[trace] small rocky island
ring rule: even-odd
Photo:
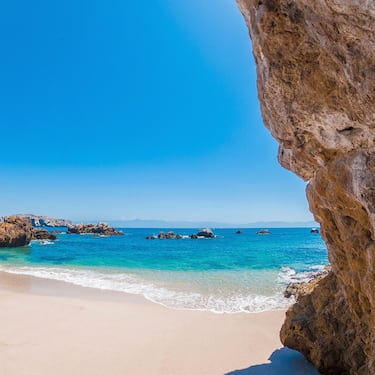
[[[52,232],[52,233],[45,229],[39,228],[33,228],[32,236],[32,240],[51,240],[53,241],[58,240],[58,239],[55,233]]]
[[[271,232],[267,229],[263,229],[258,231],[255,233],[258,235],[269,235]]]
[[[179,239],[188,238],[192,239],[205,238],[214,238],[216,237],[212,230],[208,228],[205,228],[195,234],[187,235],[176,234],[172,231],[166,232],[161,232],[157,235],[151,235],[146,237],[147,240],[162,239]]]
[[[67,230],[67,234],[96,234],[100,236],[114,236],[123,235],[124,233],[115,229],[104,222],[100,222],[96,224],[80,224],[74,225],[72,224],[68,225]]]

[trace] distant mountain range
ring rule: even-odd
[[[136,219],[132,220],[107,220],[108,223],[113,226],[123,228],[199,228],[203,228],[207,227],[212,228],[270,228],[315,227],[319,227],[318,223],[314,221],[299,222],[269,221],[262,221],[251,223],[236,223],[238,224],[209,221],[196,222],[190,221],[176,221],[154,220],[149,220]]]

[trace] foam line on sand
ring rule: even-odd
[[[10,375],[32,374],[79,375],[111,374],[156,375],[163,374],[216,375],[221,374],[236,375],[289,374],[319,374],[300,354],[281,347],[278,335],[284,316],[283,310],[253,314],[215,314],[208,312],[172,310],[137,297],[122,293],[108,292],[75,286],[60,282],[23,276],[0,273],[0,319],[1,323],[0,346],[0,373]]]

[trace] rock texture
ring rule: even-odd
[[[54,241],[58,239],[56,235],[53,233],[52,233],[45,229],[37,228],[33,228],[32,235],[32,239],[35,240],[50,240]]]
[[[291,296],[295,297],[298,302],[302,296],[309,294],[314,290],[318,283],[320,283],[322,279],[326,277],[331,271],[331,267],[327,266],[324,270],[316,273],[309,281],[305,282],[290,282],[287,286],[284,295],[286,298],[290,298]]]
[[[30,214],[19,214],[15,216],[17,216],[23,219],[30,220],[31,220],[33,226],[38,227],[67,227],[68,225],[72,225],[72,221],[64,219],[53,218],[46,216],[41,216]]]
[[[204,229],[203,229],[196,234],[197,237],[214,238],[215,236],[215,235],[211,229],[210,228],[206,228]]]
[[[147,241],[148,240],[161,239],[179,239],[188,238],[192,239],[205,238],[214,238],[216,237],[212,230],[208,228],[206,228],[201,230],[196,234],[191,234],[190,236],[178,234],[176,234],[172,231],[166,232],[160,232],[157,236],[155,235],[146,236]]]
[[[349,374],[362,375],[375,374],[375,121],[375,2],[366,0],[237,0],[249,28],[257,67],[259,96],[264,122],[280,144],[279,159],[281,164],[309,182],[307,194],[311,210],[321,225],[321,233],[327,244],[332,272],[320,281],[312,291],[300,297],[297,302],[288,312],[281,334],[281,340],[285,345],[300,351],[317,366],[322,374]]]
[[[157,237],[160,239],[175,239],[176,236],[173,231],[170,231],[166,233],[164,232],[160,232]]]
[[[122,231],[118,231],[114,228],[103,222],[101,222],[97,224],[87,224],[69,225],[68,227],[67,234],[96,234],[106,236],[124,235]]]
[[[5,219],[0,224],[0,247],[14,247],[25,246],[29,244],[32,237],[32,229],[31,221],[20,218],[16,216],[12,216]]]

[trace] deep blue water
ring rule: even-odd
[[[13,249],[1,249],[0,254],[0,268],[7,271],[66,281],[81,285],[140,294],[151,300],[171,307],[210,310],[218,312],[259,311],[286,307],[290,302],[282,297],[282,293],[288,281],[305,279],[328,263],[326,248],[319,234],[310,234],[310,228],[286,228],[270,229],[271,235],[256,235],[257,229],[242,229],[243,234],[236,234],[236,229],[215,229],[216,239],[145,240],[145,236],[169,230],[186,235],[198,232],[193,229],[123,229],[125,235],[116,237],[94,237],[90,235],[59,234],[59,240],[46,245],[35,240],[29,247]]]

